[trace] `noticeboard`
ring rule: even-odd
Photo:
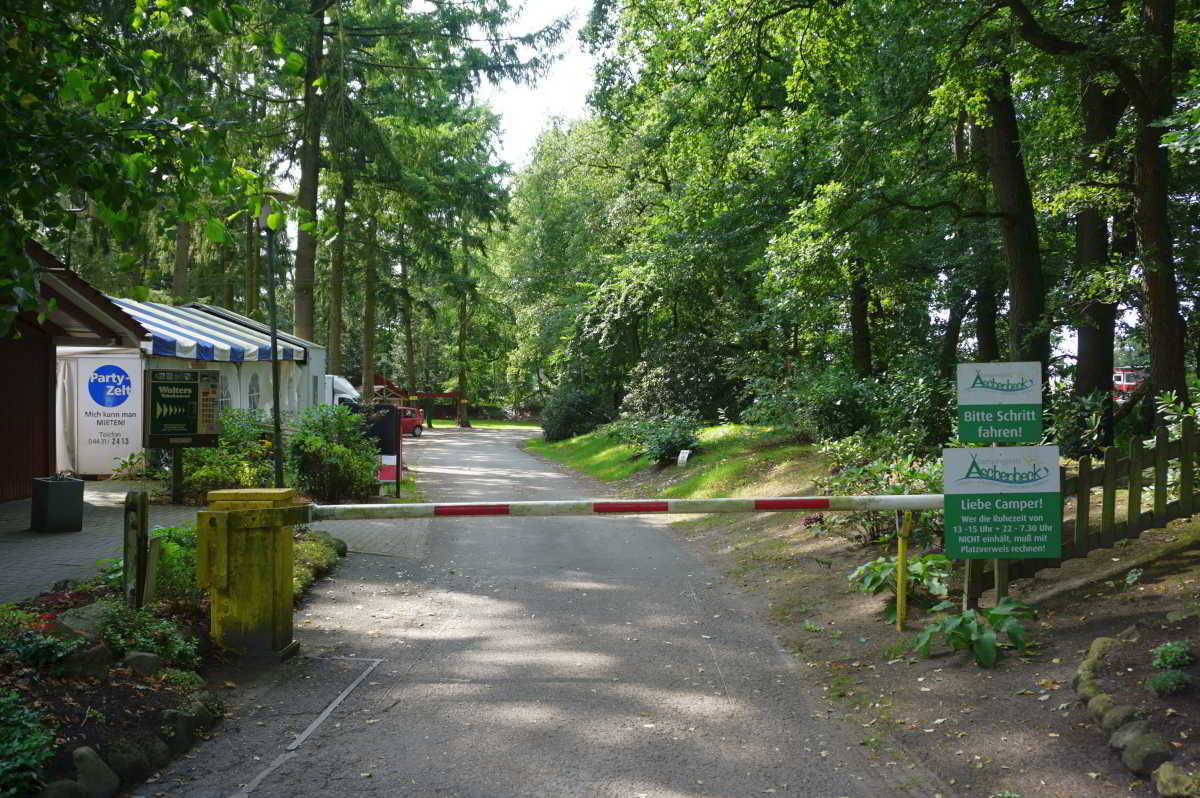
[[[1058,446],[1023,446],[1000,448],[960,448],[943,450],[944,476],[945,541],[947,555],[956,559],[1059,558],[1062,550],[1062,501]]]
[[[218,370],[175,370],[151,369],[147,374],[146,425],[146,447],[154,448],[216,446],[220,428],[219,418],[220,374]]]
[[[75,389],[75,471],[80,474],[112,474],[119,462],[141,451],[143,438],[142,385],[143,372],[140,354],[108,356],[83,355],[73,359],[76,366]]]
[[[1042,397],[1041,364],[1037,362],[1009,362],[1005,363],[959,363],[957,369],[957,386],[959,421],[959,440],[965,443],[1037,443],[1042,437]]]

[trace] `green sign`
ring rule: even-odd
[[[1058,446],[1024,446],[1024,447],[943,449],[944,477],[945,541],[948,555],[955,559],[1030,558],[1059,558],[1062,550],[1062,503]]]
[[[959,364],[957,374],[959,425],[959,440],[968,443],[1037,443],[1042,436],[1041,364],[1036,362]]]
[[[216,446],[216,438],[219,433],[219,372],[215,370],[154,370],[149,372],[147,383],[148,396],[146,405],[147,425],[147,446],[153,448],[188,446]]]

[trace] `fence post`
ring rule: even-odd
[[[1101,529],[1099,544],[1101,548],[1111,546],[1115,540],[1117,465],[1119,454],[1117,447],[1111,446],[1105,450],[1104,459]]]
[[[1155,438],[1155,464],[1154,471],[1155,477],[1154,500],[1154,523],[1155,527],[1167,525],[1168,476],[1168,454],[1169,432],[1166,426],[1158,426]]]
[[[1129,451],[1129,466],[1127,502],[1127,536],[1131,538],[1137,536],[1141,530],[1141,511],[1143,480],[1142,470],[1143,466],[1143,444],[1139,437],[1135,436],[1130,440]]]
[[[298,646],[293,637],[292,585],[293,555],[292,525],[296,522],[295,492],[289,489],[215,490],[209,493],[209,510],[198,514],[197,574],[201,586],[208,588],[211,602],[210,631],[213,642],[220,647],[253,659],[282,659],[294,654]]]
[[[1194,511],[1195,430],[1196,422],[1194,417],[1188,416],[1183,419],[1180,464],[1180,508],[1183,516],[1190,516]]]
[[[1077,558],[1086,556],[1090,548],[1090,501],[1092,477],[1092,464],[1090,455],[1085,455],[1080,458],[1076,480],[1076,516],[1074,532],[1074,553]]]
[[[148,497],[145,491],[128,492],[125,499],[124,520],[122,584],[126,604],[131,609],[137,609],[143,606],[146,599],[148,560]]]

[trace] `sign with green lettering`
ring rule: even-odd
[[[1028,558],[1056,558],[1062,555],[1062,502],[1058,446],[1020,446],[1000,448],[959,448],[943,450],[944,479],[945,545],[947,554],[955,559]]]
[[[191,446],[215,446],[220,429],[219,418],[219,396],[220,374],[215,370],[175,370],[155,369],[148,371],[146,413],[148,422],[146,446],[152,448]]]
[[[958,364],[957,375],[959,422],[959,440],[965,443],[1037,443],[1042,437],[1042,401],[1041,364],[1036,362]]]

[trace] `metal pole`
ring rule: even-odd
[[[267,242],[268,294],[272,383],[272,394],[274,481],[274,488],[284,488],[282,453],[282,440],[280,398],[280,365],[278,349],[278,324],[275,288],[276,271],[275,266],[275,231],[266,224]]]

